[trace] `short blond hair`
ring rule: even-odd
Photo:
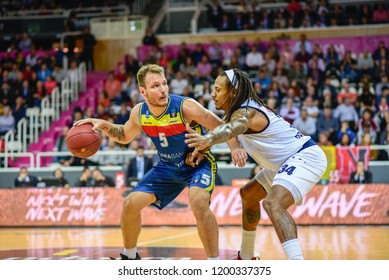
[[[154,64],[149,64],[141,67],[137,74],[137,78],[138,86],[145,87],[145,78],[147,74],[152,73],[166,75],[164,74],[164,70],[161,66]]]

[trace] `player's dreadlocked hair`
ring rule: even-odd
[[[239,109],[244,102],[248,100],[252,100],[256,101],[260,105],[266,107],[277,115],[279,114],[274,110],[266,105],[258,96],[253,87],[252,83],[249,78],[246,72],[236,68],[232,69],[233,73],[232,77],[232,81],[230,80],[231,76],[227,75],[227,71],[223,71],[219,76],[223,76],[227,77],[228,89],[229,93],[230,92],[236,91],[236,96],[234,99],[231,95],[232,101],[229,108],[225,112],[223,119],[227,122],[229,122],[232,114],[238,109]],[[247,104],[246,109],[249,107]]]

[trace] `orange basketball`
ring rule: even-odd
[[[70,152],[75,156],[81,158],[87,158],[95,154],[99,149],[101,144],[102,138],[100,133],[92,129],[93,125],[89,123],[78,126],[73,126],[68,132],[65,139],[66,144]]]

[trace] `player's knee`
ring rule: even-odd
[[[130,194],[129,196],[126,197],[123,202],[123,211],[134,211],[139,210],[137,206],[137,204],[133,197],[132,198]]]
[[[209,201],[204,200],[203,198],[197,197],[196,198],[192,198],[190,201],[191,208],[196,218],[198,218],[206,212],[209,208]]]
[[[253,200],[253,196],[249,194],[251,193],[250,192],[247,187],[246,188],[245,186],[240,189],[240,196],[242,201],[245,202],[251,202]]]

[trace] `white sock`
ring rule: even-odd
[[[219,255],[218,257],[208,257],[208,260],[220,260],[220,259]]]
[[[135,259],[136,258],[137,248],[138,247],[133,247],[135,248],[129,248],[131,249],[124,248],[123,250],[123,254],[127,256],[127,257],[131,259]]]
[[[284,251],[286,255],[289,260],[304,260],[304,258],[302,254],[302,252],[299,241],[298,239],[291,239],[281,244]]]
[[[240,254],[241,258],[245,260],[251,260],[251,259],[254,255],[254,247],[256,235],[256,230],[252,231],[247,231],[243,229],[242,230],[242,237]]]

